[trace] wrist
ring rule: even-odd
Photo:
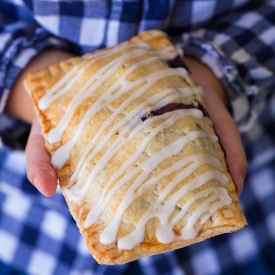
[[[23,85],[23,81],[28,73],[34,71],[44,68],[50,65],[72,57],[70,53],[60,50],[56,49],[50,49],[45,51],[34,57],[20,74],[11,88],[10,95],[6,104],[4,112],[10,115],[30,123],[32,122],[35,114],[33,104]]]

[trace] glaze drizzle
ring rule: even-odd
[[[179,66],[166,67],[161,70],[149,73],[132,81],[128,80],[128,76],[142,66],[146,66],[157,60],[161,60],[168,64],[173,60],[178,60],[179,54],[174,46],[170,46],[158,51],[153,51],[147,43],[139,43],[132,45],[126,44],[104,51],[97,55],[91,57],[90,65],[101,59],[115,55],[112,61],[107,63],[91,76],[71,100],[60,121],[48,134],[48,143],[55,143],[61,141],[65,131],[76,109],[104,83],[105,79],[111,77],[123,63],[137,57],[141,57],[145,54],[151,56],[138,62],[134,62],[121,74],[105,92],[98,97],[82,117],[72,137],[64,144],[58,148],[52,157],[52,164],[60,170],[70,158],[71,152],[84,131],[87,124],[106,106],[130,91],[134,90],[110,115],[91,139],[88,145],[82,153],[74,173],[71,175],[70,182],[63,189],[69,199],[77,203],[85,199],[98,175],[126,143],[150,126],[151,130],[144,138],[139,147],[111,176],[103,187],[100,199],[92,206],[83,225],[87,228],[100,221],[105,208],[112,199],[128,181],[134,179],[132,184],[125,192],[122,197],[115,216],[110,219],[109,223],[103,230],[100,236],[100,242],[106,244],[115,243],[124,214],[132,203],[145,194],[151,188],[173,173],[178,172],[171,181],[156,197],[154,202],[145,212],[129,234],[118,239],[117,245],[121,249],[132,249],[136,245],[144,241],[145,226],[152,219],[157,217],[160,221],[156,231],[156,236],[159,242],[167,243],[183,239],[191,239],[196,237],[201,227],[217,210],[231,203],[231,199],[226,189],[222,187],[215,188],[211,187],[205,188],[183,204],[180,211],[171,219],[171,215],[184,196],[206,184],[211,180],[216,180],[223,184],[229,183],[229,178],[223,174],[223,167],[218,159],[204,154],[194,154],[183,159],[166,168],[152,177],[153,170],[164,161],[169,158],[180,153],[188,143],[200,138],[207,138],[215,142],[219,142],[217,136],[206,132],[201,129],[184,134],[152,155],[136,167],[135,164],[144,150],[157,135],[170,128],[184,117],[192,117],[199,120],[206,115],[204,108],[195,104],[177,103],[191,95],[202,94],[201,88],[166,88],[158,92],[134,108],[123,118],[116,120],[125,108],[142,96],[154,85],[166,76],[178,76],[185,80],[187,72],[182,63],[176,62]],[[63,96],[68,88],[73,86],[85,71],[88,65],[83,66],[79,64],[60,80],[39,102],[39,108],[46,109],[57,99]],[[114,141],[102,155],[90,172],[86,181],[81,181],[89,163],[101,152],[111,138],[117,135]],[[210,165],[214,169],[205,172],[196,178],[192,178],[179,188],[178,192],[172,192],[185,179],[192,176],[196,170],[203,165]],[[174,228],[179,221],[186,218],[186,223],[182,230],[180,235],[175,235]],[[195,209],[193,215],[187,217],[188,210],[194,202],[204,198],[203,202]],[[102,139],[102,134],[109,129],[107,134]]]

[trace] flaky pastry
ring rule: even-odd
[[[150,30],[116,46],[100,50],[67,60],[28,75],[24,84],[34,102],[48,150],[59,179],[61,190],[72,214],[94,258],[101,264],[121,264],[143,257],[181,248],[220,234],[237,231],[246,225],[246,220],[240,207],[233,183],[225,162],[224,154],[205,107],[203,92],[193,81],[182,60],[181,52],[162,31]]]

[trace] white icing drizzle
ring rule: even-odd
[[[107,57],[117,52],[126,48],[129,48],[129,46],[121,46],[119,49],[115,48],[100,52],[95,56],[93,56],[93,58],[90,63],[88,63],[80,69],[80,70],[75,76],[75,72],[79,70],[80,65],[76,65],[62,78],[50,89],[47,92],[40,100],[38,106],[41,110],[44,110],[48,108],[53,101],[64,94],[68,89],[68,87],[71,87],[83,73],[87,67],[87,66],[92,64],[96,61],[102,58]],[[144,43],[142,43],[138,46],[143,47],[148,49],[148,45]],[[88,55],[87,54],[86,58],[90,59]]]
[[[80,70],[79,66],[75,66],[71,71],[69,71],[67,76],[63,78],[54,86],[49,90],[47,92],[44,96],[40,99],[38,107],[42,110],[43,110],[47,109],[52,102],[66,93],[67,89],[68,86],[72,86],[76,81],[83,73],[85,70],[87,66],[83,66]],[[69,80],[68,84],[65,83]]]
[[[212,164],[218,160],[209,158],[203,154],[198,156],[192,156],[182,161],[178,168],[182,170],[169,184],[159,196],[157,200],[148,210],[139,221],[139,223],[131,234],[126,242],[129,246],[131,239],[133,242],[133,235],[137,236],[139,231],[140,237],[144,234],[140,228],[145,228],[146,223],[152,218],[157,217],[165,224],[169,224],[168,219],[172,212],[175,208],[177,203],[186,193],[199,187],[206,183],[210,180],[219,176],[219,179],[222,179],[225,184],[229,179],[218,171],[212,171],[205,173],[199,177],[185,185],[179,190],[175,194],[166,204],[166,209],[162,207],[162,203],[177,185],[194,172],[201,164]],[[127,191],[116,213],[116,217],[108,225],[101,234],[101,242],[106,244],[111,243],[115,240],[120,223],[125,212],[135,199],[143,194],[140,192],[134,192],[144,181],[144,175],[148,176],[151,171],[151,166],[147,165],[145,167],[150,167],[150,171],[148,168],[148,174],[143,173],[141,177],[136,180]],[[154,179],[155,183],[158,183],[164,175],[168,175],[175,170],[169,167],[160,175]],[[149,182],[145,182],[144,185],[152,184],[152,180]],[[158,153],[156,154],[154,159],[159,159]],[[192,161],[194,157],[193,163],[186,167],[185,166]],[[171,155],[175,152],[176,148],[175,146],[173,151]],[[194,140],[197,135],[193,135]]]
[[[219,209],[232,202],[226,189],[221,187],[209,187],[205,188],[181,205],[181,199],[189,193],[205,185],[213,179],[225,184],[230,180],[223,173],[223,167],[218,159],[204,154],[195,154],[180,160],[153,177],[151,175],[157,166],[168,158],[181,152],[188,143],[201,137],[208,138],[215,142],[219,141],[217,137],[201,130],[187,133],[164,147],[149,158],[136,167],[132,168],[148,145],[154,137],[172,126],[180,119],[185,116],[191,116],[197,119],[204,117],[199,109],[182,109],[166,113],[160,116],[151,117],[142,122],[140,118],[146,113],[152,111],[150,106],[154,106],[155,110],[192,94],[201,94],[202,90],[198,88],[180,88],[176,90],[169,88],[160,91],[135,107],[126,116],[115,123],[116,119],[127,107],[144,94],[156,83],[165,77],[174,75],[185,78],[188,72],[183,68],[172,69],[166,68],[149,74],[133,81],[129,81],[127,77],[138,68],[149,64],[159,59],[164,60],[171,60],[177,56],[178,51],[172,46],[159,51],[151,51],[148,44],[141,42],[136,45],[125,44],[99,53],[95,56],[91,55],[86,57],[91,62],[83,66],[79,64],[68,73],[42,97],[39,103],[39,108],[44,109],[48,108],[52,102],[63,96],[67,89],[71,89],[78,79],[90,65],[100,59],[114,55],[114,58],[91,76],[69,103],[63,116],[56,127],[49,132],[48,142],[53,143],[61,141],[65,130],[76,109],[104,83],[106,78],[111,77],[122,64],[131,59],[150,53],[152,57],[133,63],[122,74],[93,104],[83,116],[73,136],[62,146],[57,149],[52,158],[52,164],[60,170],[70,158],[71,151],[84,131],[87,124],[94,116],[98,112],[130,90],[136,90],[119,105],[99,128],[97,132],[91,139],[80,159],[68,185],[62,188],[69,199],[77,203],[85,198],[97,176],[124,145],[149,126],[156,125],[143,140],[138,148],[110,177],[102,189],[101,197],[90,210],[83,226],[88,227],[99,221],[104,210],[115,194],[121,190],[129,180],[135,179],[123,195],[115,215],[103,230],[100,236],[100,243],[109,244],[116,240],[121,222],[127,210],[136,199],[145,195],[147,191],[173,173],[177,175],[156,196],[155,201],[143,214],[131,232],[118,240],[118,248],[123,249],[131,249],[137,244],[144,240],[145,226],[152,218],[159,218],[159,224],[155,234],[159,242],[168,243],[179,240],[195,238],[203,224]],[[81,181],[89,162],[105,149],[108,142],[118,131],[120,131],[113,143],[108,147],[89,173],[86,183]],[[202,174],[179,187],[180,183],[190,177],[202,165],[211,165],[213,169]],[[178,236],[174,234],[174,228],[184,218],[185,225]],[[197,200],[202,201],[191,216],[188,211]],[[177,207],[181,208],[171,219],[172,214]],[[102,138],[107,128],[109,132]],[[172,192],[177,188],[177,192]]]
[[[48,139],[50,143],[52,143],[60,141],[70,119],[73,114],[74,110],[88,97],[105,82],[105,79],[111,76],[118,68],[122,62],[127,60],[131,57],[144,54],[144,49],[137,49],[132,52],[126,54],[113,60],[104,66],[100,69],[92,76],[88,80],[81,88],[76,96],[72,99],[67,108],[64,115],[56,127],[52,129],[49,133]],[[105,100],[108,100],[112,93],[109,89],[108,93],[104,94],[95,104],[97,103],[99,110],[106,104]],[[98,111],[98,109],[93,105],[92,112]],[[72,147],[74,144],[72,141],[72,144],[67,146],[69,147],[66,151],[70,152],[68,149]],[[82,124],[86,124],[88,122],[84,119],[82,119]],[[76,136],[78,137],[79,135],[75,135],[75,140],[77,140]],[[81,134],[82,131],[77,131]],[[114,100],[115,98],[110,97]]]
[[[192,114],[192,111],[198,111],[197,115],[193,112],[194,116],[201,117],[201,112],[197,110],[184,110],[189,112],[184,112],[183,110],[180,110],[169,113],[163,115],[167,120],[163,123],[157,126],[144,140],[137,151],[115,172],[109,180],[104,187],[102,191],[102,197],[88,215],[85,223],[85,227],[89,227],[93,223],[97,222],[101,213],[111,197],[130,179],[134,177],[141,169],[144,171],[139,179],[139,185],[143,183],[151,172],[152,172],[159,163],[165,159],[172,156],[173,154],[177,154],[184,146],[187,142],[194,139],[199,135],[204,135],[204,133],[202,132],[195,134],[189,134],[182,138],[177,140],[154,155],[144,163],[141,163],[139,168],[134,169],[129,172],[110,190],[109,189],[110,185],[122,175],[126,171],[128,167],[135,163],[141,153],[149,143],[151,139],[164,129],[172,126],[177,120],[183,116]],[[160,118],[154,117],[146,121],[140,126],[146,127],[148,123],[152,123]],[[131,133],[130,138],[136,134],[139,130],[138,127]],[[135,183],[133,183],[132,188],[136,189]]]
[[[178,89],[178,93],[175,94],[174,90],[170,89],[165,90],[155,95],[150,98],[144,103],[133,110],[123,119],[112,128],[104,138],[97,146],[93,152],[87,155],[91,150],[94,146],[103,132],[113,121],[121,112],[121,111],[137,98],[141,95],[141,92],[145,92],[143,90],[133,94],[122,103],[102,125],[96,134],[92,139],[83,154],[78,164],[78,166],[75,172],[72,176],[68,187],[71,187],[74,183],[78,174],[80,178],[83,171],[84,171],[86,166],[99,151],[104,147],[106,143],[116,132],[119,129],[123,126],[128,127],[125,129],[133,128],[139,120],[139,115],[140,109],[145,109],[147,105],[152,106],[156,106],[156,109],[161,106],[164,106],[173,101],[185,96],[189,95],[190,91],[186,88],[182,88]],[[195,112],[199,113],[199,110],[194,110],[193,113]],[[147,126],[147,122],[145,122],[144,126]],[[199,92],[199,90],[196,91]]]
[[[119,97],[130,88],[123,86],[119,91],[114,94],[112,94],[108,91],[105,92],[91,107],[85,114],[81,121],[72,138],[65,144],[59,148],[54,154],[52,158],[53,164],[58,168],[63,167],[65,163],[70,157],[70,153],[75,144],[84,130],[86,125],[96,113],[103,109],[103,107]],[[172,70],[171,68],[159,71],[158,71],[148,75],[135,81],[131,85],[131,87],[135,87],[141,84],[146,81],[142,88],[138,89],[138,93],[141,94],[145,92],[155,83],[162,78],[170,75],[186,75],[186,71],[181,68]],[[60,124],[63,131],[67,124],[64,120],[64,123],[65,124]],[[87,98],[93,91],[89,91],[89,93],[86,93],[83,97]],[[65,114],[63,117],[65,121],[70,116]],[[101,78],[99,85],[93,85],[98,87],[102,83],[104,78]],[[57,137],[59,132],[55,132],[53,128],[54,136]],[[80,103],[78,100],[77,107]],[[80,100],[83,100],[82,96]],[[49,140],[51,135],[49,134]],[[116,66],[113,66],[112,69]]]
[[[160,225],[157,227],[156,234],[158,241],[162,243],[169,243],[180,240],[188,240],[196,237],[202,225],[219,209],[226,205],[230,204],[232,200],[228,194],[227,190],[225,188],[217,187],[209,187],[209,188],[195,195],[187,201],[179,214],[171,221],[168,220],[168,216],[174,209],[175,203],[169,201],[162,206],[160,203],[155,209],[155,205],[149,209],[147,213],[141,218],[133,231],[129,234],[119,239],[117,244],[120,249],[125,249],[129,250],[134,248],[134,246],[144,240],[145,227],[150,218],[158,217],[160,220]],[[188,216],[187,224],[183,228],[179,236],[175,235],[173,229],[177,222],[184,216]],[[195,212],[191,215],[187,212],[189,208],[196,200],[207,197],[197,208]],[[208,178],[212,180],[213,173],[209,172],[208,175],[203,175],[199,178],[201,185],[206,183],[205,179],[211,174]],[[194,226],[195,224],[203,214],[207,214],[203,218],[200,225],[196,228]],[[108,243],[108,238],[105,239],[101,238],[101,242]],[[214,176],[219,172],[215,171]],[[110,229],[108,233],[112,232]],[[220,177],[220,174],[216,175]]]

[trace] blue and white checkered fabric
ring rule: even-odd
[[[0,129],[2,144],[0,151],[0,274],[7,275],[19,274],[10,267],[29,275],[129,275],[133,274],[156,275],[214,275],[253,274],[270,275],[275,274],[275,148],[275,76],[275,0],[222,0],[218,1],[182,0],[159,1],[147,0],[79,0],[75,1],[55,0],[0,0],[0,113],[3,112],[10,89],[15,79],[32,57],[49,47],[65,49],[77,54],[116,44],[146,29],[155,28],[167,31],[183,48],[185,53],[193,55],[212,68],[214,72],[221,80],[230,95],[235,118],[242,129],[246,130],[243,137],[250,165],[241,201],[243,208],[248,220],[248,226],[236,233],[219,236],[174,252],[142,259],[133,264],[117,266],[98,266],[89,253],[59,191],[52,198],[46,198],[39,194],[27,180],[25,170],[25,160],[23,152],[8,149],[23,148],[27,138],[28,126],[19,121],[0,115]],[[268,103],[264,102],[268,96]]]
[[[168,0],[162,1],[146,0],[142,1],[136,0],[79,0],[75,1],[55,0],[2,0],[0,10],[0,112],[3,111],[9,92],[14,80],[32,57],[47,48],[52,47],[66,49],[76,54],[81,54],[100,48],[114,45],[131,37],[142,31],[153,28],[164,30],[182,44],[185,52],[195,56],[212,68],[214,72],[221,80],[231,97],[234,116],[241,128],[246,129],[252,124],[263,105],[264,98],[275,88],[275,80],[273,76],[275,69],[275,33],[274,29],[275,7],[275,0],[224,0],[202,1]]]
[[[248,220],[248,226],[238,232],[219,236],[177,251],[156,256],[140,259],[137,263],[143,275],[226,275],[244,274],[255,275],[270,275],[275,274],[275,164],[275,95],[253,128],[243,136],[250,164],[244,190],[241,197],[241,203]],[[24,271],[28,275],[110,275],[131,275],[130,271],[131,265],[113,266],[99,266],[89,254],[74,222],[71,217],[59,191],[52,198],[46,198],[39,194],[26,179],[24,153],[17,151],[12,152],[2,147],[0,154],[0,261]]]

